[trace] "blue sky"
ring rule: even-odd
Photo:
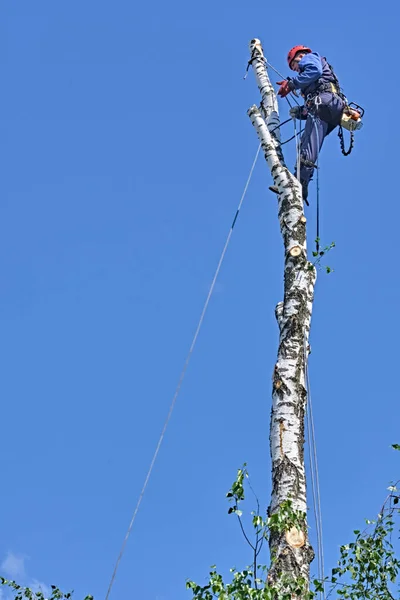
[[[326,566],[334,566],[339,545],[347,541],[352,530],[378,511],[388,482],[399,475],[399,460],[389,444],[399,442],[398,327],[399,286],[397,269],[399,208],[396,97],[400,85],[392,67],[397,53],[398,6],[394,2],[366,3],[347,18],[329,4],[309,5],[232,2],[166,2],[5,0],[0,5],[0,55],[2,78],[0,168],[0,392],[2,397],[0,551],[3,571],[26,582],[42,582],[104,599],[110,576],[172,397],[216,265],[258,145],[246,111],[259,97],[252,73],[243,81],[250,38],[261,37],[268,60],[284,73],[287,49],[300,42],[312,46],[334,65],[348,97],[366,107],[365,123],[350,158],[342,158],[335,133],[328,139],[321,156],[321,243],[337,242],[328,262],[336,271],[319,277],[312,325],[310,371],[320,471]],[[261,502],[268,505],[270,486],[268,434],[271,378],[278,342],[273,310],[282,293],[282,247],[268,168],[260,158],[187,376],[113,589],[112,598],[139,597],[145,600],[180,600],[190,597],[184,586],[187,576],[202,582],[212,563],[225,568],[248,564],[250,555],[228,511],[224,496],[239,466],[246,460]],[[315,237],[315,188],[311,186],[308,219],[310,241]],[[293,163],[294,151],[287,146],[288,165]]]

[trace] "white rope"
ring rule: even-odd
[[[305,370],[307,390],[307,413],[306,413],[309,444],[309,453],[311,477],[315,519],[316,527],[317,547],[318,575],[324,589],[321,595],[325,599],[324,564],[322,521],[322,515],[320,494],[319,476],[314,421],[313,416],[311,392],[307,358],[305,348],[304,351]]]
[[[294,125],[294,132],[296,144],[296,177],[300,182],[300,155],[301,149],[299,136],[297,135],[296,118],[293,119]]]
[[[237,218],[245,197],[261,148],[261,143],[258,148],[245,186],[222,252],[203,307],[198,324],[177,385],[163,428],[139,497],[131,520],[121,547],[112,575],[105,599],[108,600],[117,572],[121,560],[130,534],[150,478],[155,463],[169,423],[188,367],[189,362],[191,357],[213,292],[234,228]]]

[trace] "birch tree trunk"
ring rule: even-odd
[[[307,512],[304,454],[304,422],[306,406],[305,363],[308,353],[308,343],[316,275],[316,269],[307,259],[306,232],[306,221],[300,183],[286,167],[281,150],[279,128],[272,132],[279,124],[277,99],[269,78],[260,40],[255,39],[250,42],[251,62],[262,99],[260,111],[255,105],[249,109],[248,114],[255,128],[274,182],[278,189],[278,215],[284,246],[284,287],[283,302],[279,302],[275,312],[279,329],[279,344],[277,360],[273,375],[272,407],[270,430],[270,447],[272,463],[272,493],[268,516],[275,514],[285,500],[291,499],[293,509]],[[274,585],[286,578],[293,579],[304,578],[308,586],[310,566],[315,554],[308,540],[306,520],[301,532],[294,528],[282,533],[272,533],[269,540],[272,562],[268,580]]]

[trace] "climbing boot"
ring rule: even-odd
[[[303,200],[307,206],[309,206],[308,197],[308,184],[302,183],[302,194]]]

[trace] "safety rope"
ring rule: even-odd
[[[316,528],[317,548],[318,576],[323,587],[322,598],[325,600],[324,562],[322,521],[322,517],[319,476],[314,420],[313,415],[311,389],[308,366],[307,351],[304,345],[304,359],[305,375],[307,398],[307,404],[306,419],[307,423],[309,456],[311,477],[315,522]]]
[[[319,154],[320,144],[318,128],[316,122],[315,118],[309,110],[309,114],[313,122],[315,128],[317,140],[317,156],[315,164],[316,174],[316,252],[319,253],[320,247],[319,243],[320,239],[320,195],[319,172]]]
[[[297,136],[296,118],[293,118],[294,130],[294,135],[296,142],[296,177],[300,182],[300,139],[298,135]]]
[[[282,122],[278,125],[269,131],[272,133],[277,129],[293,120],[291,116],[290,118]],[[280,143],[281,146],[295,139],[296,135],[296,134],[291,137],[283,142]]]
[[[255,59],[259,59],[263,61],[265,64],[267,68],[271,68],[276,74],[284,80],[286,79],[290,79],[281,74],[272,64],[271,65],[264,56],[254,56],[255,48],[247,64],[245,75],[244,74],[243,79],[246,79],[248,74],[249,69]],[[297,105],[299,105],[299,102],[297,101],[296,94],[292,91],[291,90],[290,94]]]
[[[132,517],[123,542],[114,568],[105,599],[108,600],[117,572],[121,560],[136,517],[138,512],[158,455],[182,385],[201,327],[203,323],[208,306],[212,296],[219,273],[227,250],[230,242],[233,231],[235,225],[252,177],[253,173],[261,148],[261,144],[259,144],[255,157],[233,220],[224,246],[202,310],[195,333],[184,364],[167,416],[152,459],[141,491]]]
[[[319,137],[318,130],[316,127],[317,133],[317,151],[316,172],[317,170],[316,177],[316,252],[320,253],[319,252],[320,248],[319,241],[320,243],[320,196],[319,173]]]

